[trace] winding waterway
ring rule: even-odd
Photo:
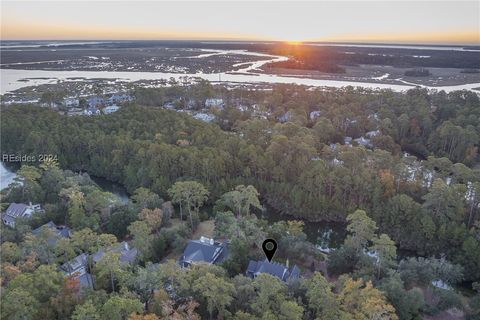
[[[348,86],[360,87],[372,89],[390,89],[396,91],[404,91],[415,87],[416,85],[408,83],[400,84],[393,84],[369,82],[347,81],[305,78],[259,73],[260,68],[268,63],[286,61],[289,57],[272,55],[241,50],[204,50],[205,54],[185,58],[195,58],[216,55],[236,54],[265,57],[265,60],[246,62],[235,65],[233,67],[244,66],[242,69],[219,73],[179,73],[157,72],[123,71],[74,71],[38,70],[0,69],[1,80],[0,89],[1,94],[29,86],[56,83],[60,81],[77,81],[82,78],[87,79],[107,79],[127,81],[154,80],[168,79],[172,78],[178,81],[186,77],[199,78],[213,82],[232,83],[275,83],[294,84],[321,87],[334,87],[338,88]],[[471,90],[480,87],[480,82],[460,85],[431,87],[433,86],[417,85],[422,88],[441,90],[448,92],[459,90]]]
[[[214,82],[219,82],[219,78],[224,83],[273,83],[294,84],[319,87],[332,87],[339,88],[349,86],[359,87],[371,89],[390,89],[394,91],[403,91],[414,88],[416,85],[405,84],[403,85],[395,84],[360,82],[302,78],[256,73],[251,72],[242,74],[238,71],[234,71],[227,73],[212,73],[208,74],[204,73],[188,74],[178,73],[144,72],[110,71],[58,71],[34,70],[0,69],[1,81],[0,93],[4,94],[24,87],[56,83],[60,81],[77,81],[81,78],[88,79],[106,79],[127,81],[154,80],[168,79],[172,78],[179,81],[185,77],[195,77],[200,78]],[[480,83],[471,83],[469,84],[446,86],[438,86],[434,87],[430,86],[418,85],[423,88],[441,90],[448,92],[459,90],[471,90],[480,87]],[[259,68],[263,64],[255,63],[250,66],[242,70],[249,68]]]
[[[304,230],[307,236],[307,240],[315,244],[320,249],[325,252],[327,252],[338,247],[342,244],[346,234],[345,226],[337,223],[315,222],[304,221],[305,225]],[[127,190],[123,186],[119,184],[100,177],[91,176],[91,179],[104,191],[110,192],[118,197],[122,203],[128,203],[129,197]],[[2,189],[8,186],[16,176],[13,168],[6,167],[4,163],[0,161],[0,185]],[[288,217],[280,214],[270,207],[267,207],[265,211],[262,213],[261,218],[265,219],[271,223],[288,219],[297,219],[293,217]]]
[[[108,180],[104,178],[94,176],[90,176],[91,179],[104,191],[109,192],[113,194],[118,197],[123,204],[127,204],[129,201],[129,196],[127,190],[121,185],[117,183]]]
[[[0,190],[2,190],[12,183],[17,175],[14,171],[6,167],[3,162],[0,162]]]

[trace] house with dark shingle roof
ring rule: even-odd
[[[274,262],[269,262],[268,260],[262,261],[254,261],[250,260],[248,265],[246,273],[247,277],[253,278],[257,277],[259,274],[264,273],[277,277],[283,281],[287,282],[289,280],[294,279],[298,279],[300,275],[300,269],[296,265],[289,269],[288,267],[282,264]]]
[[[33,230],[32,229],[32,234],[36,237],[40,235],[41,234],[43,230],[48,230],[52,232],[52,236],[48,240],[49,244],[54,245],[61,238],[69,238],[71,235],[71,229],[65,226],[57,226],[53,221],[49,221],[49,222]]]
[[[55,232],[59,237],[67,238],[71,236],[71,230],[69,227],[56,225],[53,221],[49,221],[49,222],[37,228],[32,231],[32,234],[36,236],[40,234],[41,230],[44,228],[48,228]]]
[[[96,263],[104,257],[107,252],[112,252],[120,254],[120,261],[122,262],[131,264],[135,262],[139,251],[135,248],[131,248],[127,242],[124,241],[107,249],[101,249],[91,256],[94,263]]]
[[[180,265],[183,267],[189,267],[190,265],[200,263],[215,264],[219,263],[223,261],[227,258],[228,254],[228,243],[226,242],[222,243],[214,241],[213,239],[207,238],[202,236],[199,240],[190,240],[180,260]]]
[[[80,255],[60,266],[60,269],[65,273],[65,277],[69,277],[73,279],[78,280],[81,287],[86,288],[93,288],[93,279],[90,273],[88,273],[88,262],[89,256],[84,253]]]
[[[65,263],[59,268],[65,273],[65,277],[70,277],[79,281],[81,287],[85,288],[86,287],[93,288],[93,282],[94,280],[92,276],[89,272],[89,258],[92,264],[95,264],[101,260],[102,260],[106,253],[111,252],[118,253],[120,256],[120,262],[126,264],[130,264],[134,263],[138,254],[138,250],[135,248],[130,248],[127,242],[124,241],[113,246],[105,249],[102,248],[95,253],[91,255],[84,253]]]
[[[27,218],[31,217],[35,213],[40,213],[43,211],[39,204],[34,205],[30,204],[16,203],[11,203],[7,209],[2,216],[2,220],[4,224],[11,227],[15,227],[15,222],[17,218]]]

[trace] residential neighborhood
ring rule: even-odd
[[[94,277],[91,276],[90,270],[95,264],[102,260],[106,253],[110,253],[119,254],[119,262],[126,264],[133,264],[136,260],[138,250],[134,248],[131,248],[127,242],[123,242],[114,246],[100,249],[92,255],[90,255],[83,253],[59,267],[65,272],[65,277],[77,280],[83,288],[94,288]]]
[[[397,253],[398,245],[430,248],[424,223],[433,222],[431,233],[439,237],[435,242],[450,241],[449,235],[433,231],[457,219],[456,226],[471,225],[460,250],[462,256],[470,256],[470,249],[480,238],[476,225],[479,208],[476,170],[443,157],[428,156],[422,159],[418,153],[404,151],[394,136],[401,133],[402,125],[392,133],[392,121],[383,121],[371,111],[346,116],[332,107],[319,107],[316,103],[304,113],[269,102],[270,92],[259,98],[230,97],[226,94],[210,94],[223,100],[223,109],[216,106],[218,101],[207,102],[207,98],[177,100],[172,93],[180,88],[170,87],[150,101],[157,89],[135,94],[135,105],[104,97],[102,105],[68,108],[69,114],[78,113],[79,117],[65,117],[54,109],[40,107],[32,111],[38,121],[31,123],[32,129],[43,133],[41,123],[54,123],[59,136],[44,132],[47,144],[56,145],[49,137],[59,139],[74,169],[62,169],[58,163],[25,164],[16,172],[25,184],[13,184],[4,191],[2,250],[6,252],[7,270],[21,270],[25,276],[32,274],[34,279],[43,279],[42,273],[57,279],[58,286],[74,287],[80,298],[105,292],[112,302],[119,296],[137,305],[139,312],[171,314],[164,301],[174,308],[186,308],[191,301],[201,301],[195,312],[209,318],[208,301],[218,292],[232,301],[229,308],[240,316],[245,309],[262,316],[262,311],[249,309],[252,302],[238,293],[249,292],[254,300],[273,289],[281,304],[289,303],[308,319],[318,314],[308,300],[319,292],[336,298],[353,295],[351,287],[364,296],[374,295],[387,310],[393,310],[389,294],[421,300],[432,295],[436,299],[412,306],[411,313],[419,315],[427,304],[443,315],[457,307],[442,304],[459,297],[460,262],[470,280],[475,277],[475,267],[457,259],[455,263],[443,257],[404,257]],[[260,245],[267,237],[278,241],[278,251],[270,262]],[[5,122],[7,136],[23,130],[12,121]],[[7,273],[4,281],[12,286],[24,285],[14,279],[18,273]],[[23,110],[9,105],[12,120],[21,117]],[[318,214],[345,222],[315,221]],[[286,311],[265,305],[261,308],[279,315]],[[88,173],[102,174],[111,180],[93,180]],[[10,150],[19,147],[7,138],[4,145]],[[353,208],[368,203],[375,205],[368,210]],[[91,302],[77,303],[75,314]],[[22,151],[29,153],[34,143],[24,144]],[[7,298],[12,300],[17,289],[9,289]],[[333,304],[332,310],[346,310],[344,305]],[[321,100],[327,93],[309,93]],[[211,312],[221,318],[222,308]],[[353,277],[358,273],[367,275],[366,279]],[[96,307],[103,314],[104,301]],[[92,134],[105,144],[93,142]],[[396,291],[382,285],[386,280]],[[423,148],[432,148],[427,139]],[[410,230],[409,238],[400,230]],[[465,149],[465,164],[470,159]],[[225,173],[235,171],[235,178]],[[447,270],[448,277],[437,270]],[[401,218],[408,213],[411,220]],[[316,193],[306,192],[311,187]]]

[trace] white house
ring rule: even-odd
[[[93,115],[97,115],[100,114],[100,110],[96,108],[88,108],[84,110],[84,114],[89,116]]]
[[[291,111],[287,111],[286,113],[278,117],[278,120],[283,123],[286,122],[290,121],[293,117],[293,115]]]
[[[352,142],[353,138],[349,136],[345,136],[347,137],[344,137],[344,144],[350,144]]]
[[[168,102],[164,104],[163,107],[163,108],[171,110],[174,110],[175,109],[175,105],[171,102]]]
[[[41,206],[38,204],[34,205],[30,204],[16,203],[11,203],[3,215],[2,218],[3,223],[11,227],[15,227],[15,222],[17,218],[27,218],[31,217],[35,213],[42,212]]]
[[[120,108],[119,106],[115,105],[110,105],[112,106],[108,106],[103,109],[103,112],[106,114],[110,114],[115,112],[119,110]]]
[[[206,99],[205,104],[206,107],[209,107],[222,108],[224,107],[224,103],[223,99],[215,98],[208,98],[210,99]]]
[[[370,139],[364,138],[363,136],[361,137],[353,140],[356,142],[360,145],[367,147],[371,147],[371,144]]]
[[[321,111],[311,111],[309,115],[311,120],[313,120],[321,116]]]
[[[433,286],[438,288],[450,291],[454,289],[447,283],[439,279],[437,280],[433,280],[431,283]]]
[[[74,107],[78,107],[79,105],[79,99],[77,98],[65,98],[64,101],[64,105],[69,108]]]
[[[380,130],[376,130],[374,131],[370,131],[365,134],[366,137],[368,138],[372,138],[377,136],[380,135],[381,131],[380,133]]]
[[[71,108],[67,111],[67,115],[70,116],[79,116],[84,115],[84,110],[81,108]]]
[[[198,113],[193,117],[199,120],[201,120],[205,122],[210,122],[214,120],[215,118],[215,116],[211,114],[203,113]]]

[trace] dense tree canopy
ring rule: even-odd
[[[433,313],[463,303],[456,293],[432,285],[438,282],[453,286],[462,281],[479,281],[480,256],[480,173],[477,166],[480,128],[480,107],[477,95],[467,92],[442,93],[416,89],[403,93],[346,89],[326,91],[279,85],[271,91],[227,90],[204,83],[188,89],[173,85],[169,88],[136,90],[137,101],[146,106],[130,105],[111,115],[94,117],[67,117],[39,106],[2,106],[1,129],[2,152],[25,155],[57,154],[58,163],[23,163],[14,184],[2,195],[2,202],[39,202],[46,212],[26,221],[19,219],[15,228],[2,231],[2,319],[130,319],[185,319],[214,318],[251,319],[417,319],[421,313]],[[230,258],[218,266],[183,268],[167,258],[178,257],[200,222],[210,218],[214,236],[230,240]],[[83,253],[90,254],[115,245],[124,240],[139,250],[138,258],[129,265],[121,262],[118,253],[107,252],[100,262],[88,264],[95,281],[94,289],[80,294],[76,285],[58,271],[58,266]],[[259,249],[265,237],[274,237],[280,245],[275,260],[300,264],[307,277],[288,284],[264,273],[253,280],[242,275],[249,260],[264,259]],[[343,245],[324,259],[302,230],[308,221],[334,221],[347,223],[348,235]],[[201,122],[184,113],[156,108],[175,99],[176,108],[183,108],[193,99],[195,109],[202,108],[204,97],[221,93],[227,107],[216,112],[217,124]],[[88,174],[124,184],[132,198],[126,203],[99,188]],[[53,243],[48,229],[35,236],[29,231],[49,221],[72,227],[72,236]],[[267,205],[274,207],[282,221],[269,223],[256,216]],[[427,308],[422,291],[434,291],[439,302]],[[400,259],[400,251],[425,257]],[[474,297],[466,310],[478,310]],[[360,145],[361,138],[371,138],[368,147]],[[234,108],[239,104],[247,106],[241,111]]]

